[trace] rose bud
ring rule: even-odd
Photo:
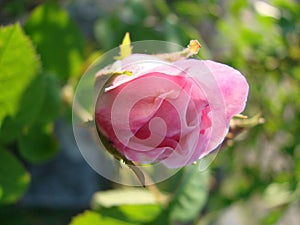
[[[243,111],[246,103],[248,92],[248,85],[244,76],[238,71],[226,65],[208,60],[185,59],[169,62],[153,55],[133,54],[124,59],[116,61],[110,68],[116,76],[112,77],[97,97],[95,108],[95,120],[98,131],[113,147],[115,152],[123,158],[140,164],[151,163],[162,163],[169,168],[177,168],[188,165],[212,152],[222,143],[228,132],[229,122],[234,115]],[[104,69],[98,72],[95,79],[99,79],[108,71]]]

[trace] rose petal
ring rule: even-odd
[[[230,120],[234,115],[235,115],[243,111],[245,107],[249,88],[248,84],[244,76],[237,70],[229,66],[219,63],[208,60],[204,60],[205,65],[207,65],[212,73],[215,77],[223,94],[226,110],[226,120],[228,125]]]
[[[207,154],[218,146],[223,140],[228,131],[228,127],[226,123],[225,106],[222,93],[218,83],[215,77],[210,70],[208,66],[205,65],[202,61],[193,59],[189,59],[187,60],[181,60],[174,63],[177,66],[186,72],[190,77],[194,79],[194,81],[199,87],[205,95],[208,103],[211,110],[211,116],[210,114],[212,124],[212,128],[210,142],[208,148],[198,156],[203,156]]]

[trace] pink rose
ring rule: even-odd
[[[210,153],[220,145],[227,134],[230,118],[244,110],[248,92],[248,85],[246,80],[240,72],[228,66],[208,60],[185,59],[170,63],[150,55],[134,54],[122,60],[115,62],[110,69],[116,72],[126,71],[132,73],[131,77],[125,74],[116,77],[111,84],[97,98],[95,109],[95,120],[100,131],[113,145],[118,151],[128,159],[140,163],[151,163],[160,162],[170,168],[178,168],[189,164]],[[97,75],[98,79],[106,71],[101,71]]]

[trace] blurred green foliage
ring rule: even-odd
[[[205,0],[155,0],[151,1],[127,0],[117,4],[103,2],[108,10],[100,10],[97,19],[93,25],[94,36],[86,39],[66,9],[79,3],[75,1],[53,1],[46,3],[39,1],[13,1],[0,2],[0,21],[6,24],[21,21],[12,25],[8,25],[0,27],[0,181],[0,211],[8,211],[6,204],[15,202],[25,193],[30,181],[30,176],[21,163],[43,163],[50,159],[58,150],[59,145],[53,133],[54,122],[59,117],[67,117],[71,100],[65,92],[67,86],[74,89],[81,74],[91,62],[89,55],[99,55],[99,51],[104,52],[119,45],[126,31],[130,32],[133,41],[144,40],[163,40],[175,42],[185,47],[190,39],[198,39],[203,47],[198,55],[204,59],[212,59],[235,67],[245,75],[250,85],[250,92],[247,107],[244,114],[252,116],[260,112],[265,119],[265,124],[256,127],[240,135],[233,145],[221,151],[211,167],[209,175],[200,174],[188,168],[169,180],[157,186],[170,197],[170,204],[161,206],[157,204],[105,206],[95,207],[73,218],[70,224],[74,225],[89,224],[186,224],[223,224],[228,213],[248,224],[276,224],[296,215],[288,213],[294,210],[299,211],[300,187],[300,103],[300,6],[296,1],[288,0],[254,1]],[[31,219],[20,213],[20,224],[32,224]],[[4,214],[0,214],[0,221],[8,221]],[[43,224],[51,224],[48,219],[46,215]]]
[[[81,65],[83,62],[83,39],[78,29],[65,10],[61,9],[57,4],[51,3],[47,3],[36,8],[31,14],[29,18],[26,22],[24,28],[26,32],[31,38],[41,58],[45,70],[55,73],[60,79],[65,81],[71,75],[79,75]]]

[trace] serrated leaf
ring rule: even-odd
[[[24,168],[14,156],[4,149],[0,149],[0,188],[2,193],[0,199],[0,204],[12,203],[18,200],[25,192],[27,190],[30,179],[29,175]]]
[[[0,127],[3,120],[6,116],[10,116],[14,117],[19,109],[19,103],[22,97],[23,92],[25,91],[28,86],[33,80],[36,75],[40,65],[31,42],[25,35],[22,30],[19,24],[9,26],[0,28],[0,89],[1,93],[0,98]]]
[[[99,213],[91,211],[85,211],[85,212],[74,217],[69,225],[112,225],[136,225],[138,224],[134,223],[127,222],[113,218],[105,216],[103,216]]]
[[[44,162],[48,160],[55,155],[58,151],[58,146],[56,140],[53,136],[52,131],[51,129],[45,130],[45,128],[40,127],[36,126],[38,127],[32,127],[26,132],[27,133],[22,135],[18,138],[19,150],[23,158],[32,163],[40,163]]]
[[[71,75],[77,75],[80,71],[83,60],[83,38],[80,32],[69,16],[68,13],[57,4],[52,2],[48,2],[39,6],[33,11],[24,28],[27,34],[32,38],[33,42],[37,47],[37,50],[41,57],[44,69],[54,73],[63,81],[67,79]]]

